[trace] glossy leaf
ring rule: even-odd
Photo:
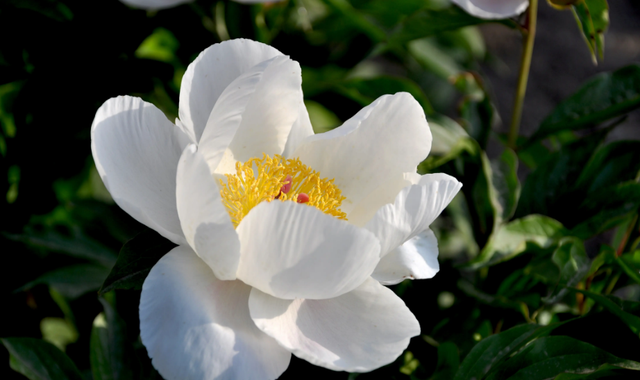
[[[558,280],[558,286],[554,292],[549,296],[543,299],[544,302],[551,304],[560,300],[567,292],[566,287],[572,287],[577,285],[588,273],[591,266],[591,262],[587,256],[584,246],[581,240],[573,238],[566,238],[561,241],[558,247],[554,252],[551,259],[554,264],[560,269],[560,276]]]
[[[30,338],[3,338],[0,339],[10,354],[10,365],[12,369],[22,374],[31,380],[82,380],[82,377],[74,363],[61,351],[52,344],[42,340]]]
[[[563,130],[576,130],[590,127],[625,114],[640,106],[640,65],[630,65],[614,71],[603,73],[596,76],[583,85],[578,91],[560,103],[542,123],[529,141],[540,139]]]
[[[514,220],[506,224],[500,226],[478,256],[464,265],[475,269],[495,264],[512,258],[525,251],[528,242],[536,243],[538,246],[546,247],[556,241],[568,232],[557,220],[541,215],[530,215],[523,218]]]
[[[104,308],[104,312],[100,313],[94,320],[91,333],[90,346],[90,359],[92,372],[94,380],[102,380],[133,379],[134,377],[131,368],[131,347],[128,343],[126,337],[126,326],[124,321],[117,315],[116,311],[109,302],[102,298],[100,300]]]
[[[121,250],[116,263],[102,285],[99,293],[105,293],[114,289],[141,289],[144,281],[149,272],[158,260],[172,249],[176,245],[162,237],[153,230],[147,229],[124,244]]]
[[[580,29],[591,54],[593,62],[597,63],[598,58],[604,59],[604,34],[609,24],[609,18],[608,5],[606,0],[586,0],[572,4],[572,10],[579,28]]]
[[[514,327],[506,331],[488,337],[476,344],[462,362],[454,380],[482,379],[486,374],[525,345],[536,338],[553,330],[557,325],[543,327],[533,324],[527,324]]]
[[[640,363],[616,357],[597,347],[567,336],[550,336],[540,338],[535,341],[491,372],[486,380],[516,379],[539,380],[551,378],[563,372],[576,373],[587,373],[595,371],[604,364],[609,364],[631,369],[640,369]]]
[[[502,207],[502,219],[506,220],[510,219],[516,209],[520,194],[521,186],[517,175],[518,167],[518,157],[512,150],[507,148],[497,160],[491,161],[493,183],[496,189],[499,202]]]
[[[566,373],[560,374],[553,379],[556,380],[577,380],[618,379],[622,380],[636,377],[638,374],[630,370],[625,369],[609,364],[605,364],[600,367],[594,372],[582,374]]]

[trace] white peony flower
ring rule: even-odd
[[[157,10],[169,8],[177,6],[186,3],[195,1],[193,0],[119,0],[122,2],[132,7],[149,10]],[[277,2],[283,0],[233,0],[237,2],[249,4],[254,3]]]
[[[476,17],[486,19],[504,19],[516,16],[524,12],[529,7],[529,0],[451,0],[456,4],[462,8],[468,13]]]
[[[431,135],[423,110],[406,92],[379,98],[335,130],[314,136],[303,101],[300,65],[270,46],[247,40],[233,40],[210,46],[190,65],[183,78],[179,102],[179,118],[174,126],[156,107],[137,98],[127,96],[110,99],[98,110],[92,126],[92,152],[100,175],[115,201],[130,215],[178,245],[154,265],[143,285],[140,306],[141,339],[160,374],[168,379],[226,379],[277,378],[288,366],[291,353],[312,363],[335,370],[370,371],[395,360],[420,331],[418,322],[400,298],[382,284],[393,284],[408,278],[430,278],[438,271],[437,242],[429,226],[462,187],[456,179],[444,174],[417,175],[416,166],[430,151]]]

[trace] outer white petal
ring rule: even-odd
[[[225,173],[235,172],[235,161],[243,162],[254,157],[261,157],[263,153],[271,155],[282,153],[293,125],[299,117],[299,108],[304,107],[301,86],[301,73],[299,64],[285,56],[277,56],[253,67],[233,81],[219,97],[211,113],[199,143],[199,150],[204,156],[212,172]]]
[[[372,275],[372,277],[384,285],[393,285],[401,282],[405,279],[425,279],[434,277],[439,270],[438,255],[438,242],[432,230],[428,229],[419,235],[412,238],[383,257]]]
[[[192,144],[185,149],[178,165],[176,194],[178,211],[182,228],[187,241],[198,255],[202,259],[209,265],[218,279],[223,280],[234,280],[240,257],[240,242],[225,206],[223,205],[218,187],[210,173],[209,168],[202,156],[197,151],[196,146]]]
[[[382,248],[381,252],[383,256],[420,233],[426,230],[435,219],[450,202],[463,185],[452,177],[442,173],[424,175],[418,184],[409,186],[400,191],[393,204],[387,204],[377,211],[373,218],[365,227],[374,233],[380,241]]]
[[[261,330],[273,337],[284,347],[296,355],[314,364],[335,370],[343,370],[353,372],[362,372],[369,371],[389,363],[396,359],[408,345],[410,338],[420,333],[419,323],[400,298],[391,291],[370,278],[366,282],[353,291],[336,298],[325,300],[284,300],[272,297],[254,288],[250,294],[249,305],[252,319]]]
[[[140,304],[140,322],[141,338],[155,367],[166,380],[234,379],[275,379],[289,366],[290,353],[278,345],[275,340],[260,331],[251,320],[248,308],[248,299],[251,288],[239,281],[221,281],[215,278],[210,269],[189,247],[179,246],[168,253],[153,267],[143,285]]]
[[[117,204],[134,218],[177,244],[185,243],[176,208],[176,172],[179,158],[183,150],[190,141],[187,135],[165,118],[163,113],[154,106],[134,97],[122,96],[107,100],[98,110],[94,119],[91,131],[92,141],[91,145],[93,157],[98,171],[106,187]]]
[[[119,0],[126,4],[133,7],[138,8],[149,10],[156,10],[168,8],[176,6],[185,3],[190,2],[195,0]]]
[[[339,187],[346,198],[341,208],[347,215],[356,208],[359,202],[380,187],[389,185],[388,180],[399,176],[406,172],[415,172],[417,165],[427,156],[431,146],[432,137],[423,111],[418,102],[409,93],[399,93],[392,96],[382,96],[359,112],[340,127],[331,131],[309,137],[299,146],[294,155],[307,165],[320,172],[323,177],[335,178],[335,184]]]
[[[203,51],[188,67],[182,79],[179,102],[179,117],[186,127],[192,131],[196,139],[200,139],[210,114],[219,97],[231,82],[257,64],[282,54],[276,49],[261,43],[244,39],[235,39],[215,44]]]
[[[488,19],[503,19],[516,16],[524,12],[529,7],[529,0],[451,0],[470,14],[479,18]]]
[[[241,244],[241,256],[237,277],[246,283],[276,297],[287,299],[301,298],[320,299],[335,297],[355,289],[370,276],[379,260],[380,246],[378,240],[368,231],[326,214],[313,207],[292,202],[271,201],[264,202],[253,208],[237,227],[237,231]]]
[[[292,127],[283,152],[283,157],[291,157],[299,145],[308,137],[314,135],[314,132],[310,121],[309,114],[303,101],[300,105],[299,110],[298,117]]]

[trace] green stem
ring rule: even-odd
[[[516,147],[516,142],[518,135],[522,111],[527,85],[530,68],[533,49],[536,31],[538,0],[530,0],[527,17],[527,23],[523,31],[524,40],[518,81],[512,116],[508,138],[508,146],[514,150]]]

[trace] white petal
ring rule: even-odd
[[[235,172],[235,161],[243,162],[254,157],[261,157],[263,153],[271,155],[282,153],[293,125],[299,117],[299,108],[304,107],[301,86],[301,73],[299,64],[285,56],[279,56],[258,64],[232,82],[219,97],[211,113],[199,143],[199,150],[204,156],[212,172],[223,173]]]
[[[299,145],[308,137],[314,135],[314,133],[306,107],[304,102],[300,104],[298,118],[292,127],[283,152],[283,157],[291,157]]]
[[[260,331],[251,320],[248,308],[248,299],[251,288],[239,281],[221,281],[215,278],[209,267],[188,247],[178,246],[168,253],[152,268],[143,285],[140,304],[140,322],[141,338],[155,367],[166,380],[235,379],[274,379],[284,372],[289,363],[290,353],[278,345],[275,340]]]
[[[176,191],[178,212],[183,232],[189,245],[195,250],[199,257],[209,265],[218,279],[223,280],[234,280],[240,257],[240,242],[228,213],[222,202],[219,188],[210,173],[209,168],[202,156],[197,151],[196,146],[192,144],[185,149],[178,165]]]
[[[408,345],[410,338],[420,333],[419,323],[400,298],[391,291],[370,278],[366,282],[353,291],[336,298],[324,300],[284,300],[272,297],[254,288],[251,293],[249,303],[251,316],[258,327],[267,334],[273,337],[284,347],[297,356],[317,365],[331,369],[353,372],[362,372],[369,371],[394,361]]]
[[[385,182],[384,186],[381,186],[374,190],[356,204],[354,208],[347,216],[349,222],[357,226],[363,226],[372,219],[375,214],[383,205],[394,202],[395,198],[402,189],[418,182],[421,176],[416,173],[403,173],[388,178]]]
[[[92,125],[92,153],[98,171],[106,187],[117,204],[138,221],[155,230],[163,236],[177,244],[185,243],[176,208],[176,170],[181,153],[190,140],[180,129],[167,120],[163,113],[154,106],[134,97],[122,96],[107,100],[97,112]]]
[[[382,96],[359,112],[340,127],[331,131],[309,137],[300,145],[294,154],[305,164],[320,172],[323,177],[335,178],[335,183],[347,199],[343,203],[341,209],[348,214],[356,207],[359,202],[381,186],[387,186],[389,178],[396,178],[406,172],[415,172],[417,165],[427,156],[431,146],[431,135],[424,112],[418,102],[408,93],[399,93],[392,96]]]
[[[401,282],[406,279],[426,279],[434,277],[439,270],[438,255],[438,242],[432,230],[428,229],[426,231],[412,238],[383,257],[372,275],[372,277],[384,285],[393,285]]]
[[[120,0],[124,3],[130,6],[137,8],[149,10],[156,10],[168,8],[176,6],[180,4],[190,2],[194,0]]]
[[[418,184],[409,186],[400,191],[393,204],[388,204],[379,209],[371,221],[367,223],[366,228],[373,232],[379,239],[382,247],[381,254],[383,256],[413,237],[426,230],[435,219],[444,209],[458,192],[463,185],[454,178],[442,173],[424,175]]]
[[[503,19],[516,16],[524,12],[529,7],[529,0],[451,0],[456,4],[475,17],[486,19]]]
[[[253,208],[236,228],[241,242],[241,256],[237,277],[246,283],[276,297],[287,299],[300,298],[321,299],[334,297],[353,290],[369,277],[379,260],[379,241],[368,231],[323,213],[314,207],[287,201],[264,202]]]
[[[282,54],[277,50],[265,44],[245,39],[235,39],[212,45],[201,53],[188,67],[182,79],[179,102],[179,117],[188,129],[192,130],[198,140],[201,136],[211,112],[219,97],[231,82],[257,64]]]

